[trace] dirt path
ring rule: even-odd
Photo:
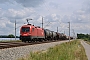
[[[90,60],[90,45],[85,42],[86,41],[81,41],[81,43],[85,49],[85,50],[88,60]]]

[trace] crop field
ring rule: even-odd
[[[74,41],[63,43],[59,45],[57,45],[54,47],[47,49],[49,50],[43,51],[39,51],[32,53],[31,51],[30,55],[28,55],[25,57],[18,59],[19,60],[87,60],[87,55],[86,57],[85,51],[83,47],[80,42],[80,40],[74,40]]]

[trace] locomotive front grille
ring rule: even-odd
[[[20,36],[20,40],[27,39],[31,39],[31,36]]]

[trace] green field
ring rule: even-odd
[[[54,46],[56,47],[50,48],[48,50],[44,51],[39,51],[32,53],[31,51],[30,55],[27,56],[19,59],[17,60],[87,60],[87,59],[84,48],[83,47],[80,42],[80,40],[73,40],[75,41],[71,41],[69,44],[69,42],[63,43],[59,45]]]

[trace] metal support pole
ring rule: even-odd
[[[43,16],[42,18],[42,30],[43,28]]]
[[[15,21],[15,41],[16,39],[16,19]]]
[[[69,24],[69,43],[70,41],[70,22],[68,22]]]
[[[72,29],[73,31],[73,39],[75,39],[75,34],[74,29]]]
[[[65,30],[64,33],[65,35]]]
[[[58,26],[57,28],[57,33],[58,31]]]

